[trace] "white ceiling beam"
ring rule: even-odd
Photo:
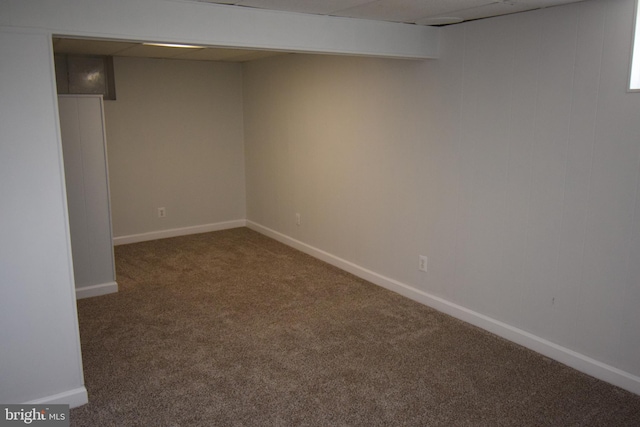
[[[316,53],[327,53],[415,59],[437,58],[439,29],[431,27],[275,11],[179,0],[1,0],[0,5],[0,26],[41,28],[58,35],[125,40],[182,43],[226,47],[253,48]]]

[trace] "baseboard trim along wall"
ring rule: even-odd
[[[608,365],[517,328],[420,290],[369,270],[254,222],[247,220],[247,227],[251,229],[285,244],[370,282],[390,290],[449,315],[481,328],[589,375],[634,393],[640,395],[640,377]]]
[[[88,403],[88,394],[86,389],[83,385],[82,387],[77,388],[42,398],[26,402],[24,404],[31,405],[62,404],[69,404],[72,409]]]
[[[76,299],[80,299],[92,297],[114,293],[118,292],[118,287],[117,282],[109,282],[103,284],[93,285],[84,287],[76,288]]]
[[[201,225],[163,230],[131,235],[121,236],[113,238],[113,245],[119,245],[127,244],[181,236],[187,235],[203,233],[241,227],[246,226],[246,220],[242,219]]]

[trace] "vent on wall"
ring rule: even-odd
[[[55,61],[56,79],[58,94],[102,94],[105,100],[116,100],[114,73],[113,68],[113,58],[109,56],[81,55],[55,54]]]

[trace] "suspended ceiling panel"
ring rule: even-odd
[[[231,0],[213,1],[205,0],[200,0],[206,2],[224,4],[245,6],[271,10],[276,10],[303,13],[329,15],[338,10],[342,10],[371,2],[371,0],[243,0],[235,1]]]
[[[493,2],[484,6],[458,10],[453,12],[446,12],[435,15],[428,16],[424,18],[416,20],[415,23],[419,25],[430,25],[433,21],[445,16],[455,16],[461,21],[466,21],[486,18],[521,12],[532,10],[530,6],[533,1],[525,3],[524,2],[511,4],[497,3]],[[542,1],[537,1],[538,5],[542,3]],[[568,3],[573,1],[565,1]]]
[[[222,49],[208,48],[199,50],[187,51],[181,54],[177,59],[194,60],[221,61],[238,62],[244,62],[268,57],[278,55],[284,54],[280,52],[268,51],[242,50],[238,49]]]
[[[395,22],[412,23],[422,25],[435,25],[445,23],[452,23],[514,13],[555,6],[576,2],[584,0],[323,0],[196,0],[196,1],[302,13],[326,15]],[[453,18],[449,20],[441,20],[445,17]]]

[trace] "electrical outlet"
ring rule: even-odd
[[[427,272],[427,257],[422,255],[420,255],[419,258],[419,270],[425,272]]]
[[[295,215],[296,225],[299,226],[301,225],[301,217],[300,213],[296,213]]]
[[[159,207],[157,211],[158,215],[159,218],[163,218],[166,217],[166,209],[163,207]]]

